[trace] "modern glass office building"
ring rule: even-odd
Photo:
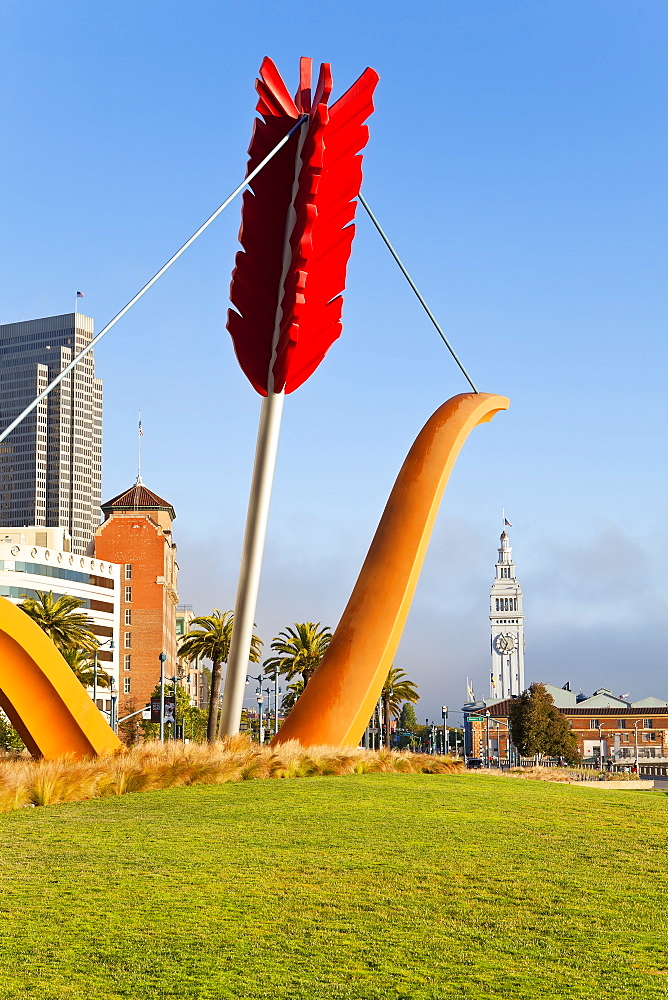
[[[92,351],[0,446],[0,527],[13,528],[26,526],[63,527],[68,529],[73,554],[91,553],[93,535],[100,522],[102,411],[102,382],[95,377]],[[93,318],[76,313],[0,325],[0,425],[5,428],[93,338]]]

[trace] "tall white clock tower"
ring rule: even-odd
[[[504,530],[501,535],[495,579],[491,589],[490,614],[491,638],[491,665],[490,698],[505,698],[521,694],[524,689],[524,620],[522,604],[522,591],[517,579],[508,533]]]

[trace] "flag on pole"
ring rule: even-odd
[[[143,431],[141,418],[140,417],[138,427],[139,435],[140,437],[143,436]]]
[[[80,291],[77,291],[76,293],[76,297],[78,298],[82,298],[84,297],[84,293]]]
[[[512,525],[504,516],[504,525],[512,527]]]

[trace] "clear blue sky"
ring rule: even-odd
[[[77,288],[98,330],[229,193],[243,175],[254,110],[254,79],[263,55],[270,54],[293,87],[300,54],[331,62],[338,94],[369,64],[381,74],[365,167],[364,191],[481,389],[510,395],[512,410],[473,432],[451,479],[397,661],[421,686],[420,717],[436,717],[443,701],[460,706],[468,673],[479,696],[488,693],[488,600],[503,505],[513,525],[511,537],[525,598],[527,679],[667,697],[666,656],[666,179],[667,7],[656,0],[484,0],[299,4],[100,0],[4,0],[0,14],[2,105],[0,323],[71,311]],[[310,619],[334,625],[345,604],[399,466],[415,434],[438,404],[467,387],[365,218],[360,215],[346,293],[343,335],[313,378],[287,401],[258,618],[266,642],[285,624]],[[113,332],[97,351],[97,372],[105,381],[104,495],[114,496],[135,478],[137,410],[143,411],[143,480],[176,506],[182,598],[201,612],[232,607],[260,401],[237,367],[224,323],[239,220],[236,203]]]

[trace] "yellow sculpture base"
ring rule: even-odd
[[[52,759],[69,754],[76,759],[112,753],[122,749],[122,745],[53,643],[35,622],[19,608],[6,599],[0,597],[0,706],[5,712],[33,756]]]
[[[451,398],[434,413],[418,436],[403,465],[389,499],[355,587],[324,658],[272,743],[296,740],[306,746],[320,744],[344,746],[358,745],[376,704],[396,652],[413,597],[437,513],[452,467],[470,431],[478,424],[489,421],[498,411],[509,408],[509,399],[499,395],[466,393]]]

